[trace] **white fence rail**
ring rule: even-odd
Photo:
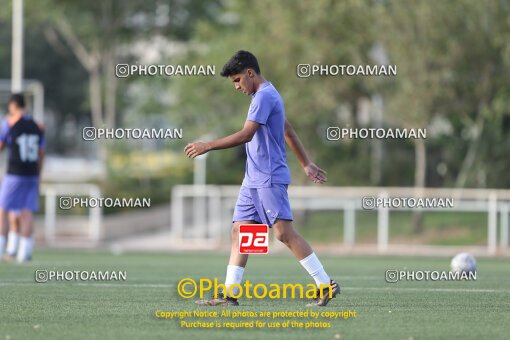
[[[343,211],[343,241],[346,246],[356,245],[356,211],[363,210],[362,201],[364,197],[385,198],[394,198],[453,199],[453,207],[442,208],[438,207],[418,208],[403,207],[391,208],[382,206],[373,209],[377,214],[377,248],[379,252],[387,252],[389,245],[390,211],[410,211],[415,210],[445,212],[481,212],[487,214],[487,254],[492,255],[496,254],[498,247],[498,214],[500,228],[499,247],[506,250],[509,245],[509,227],[508,216],[510,204],[510,190],[429,188],[373,187],[313,187],[293,186],[288,190],[293,210],[325,211],[323,210]],[[239,186],[189,185],[174,186],[172,194],[172,205],[171,220],[173,241],[177,243],[220,243],[223,235],[227,234],[231,220],[232,212],[239,190]]]
[[[93,197],[101,197],[101,192],[98,186],[91,184],[43,184],[41,187],[41,193],[45,198],[45,215],[44,230],[45,242],[51,246],[56,244],[58,232],[57,227],[57,211],[59,203],[58,197],[86,196]],[[97,244],[100,240],[102,236],[102,208],[99,206],[88,208],[88,224],[86,228],[86,234],[81,241],[89,242],[93,245]]]

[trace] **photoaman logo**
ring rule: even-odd
[[[222,296],[224,297],[229,296],[233,298],[262,299],[268,298],[270,299],[293,298],[308,299],[327,296],[333,298],[333,287],[329,284],[321,284],[319,288],[314,284],[303,285],[298,283],[286,283],[282,284],[272,283],[268,285],[260,283],[254,285],[248,280],[242,284],[234,284],[227,288],[225,284],[219,283],[218,278],[211,279],[207,278],[201,278],[197,281],[188,277],[180,280],[177,285],[177,292],[183,298],[187,299],[192,298],[198,295],[202,299],[206,293],[212,292],[214,297]]]
[[[244,254],[268,254],[268,232],[269,228],[267,224],[242,224],[239,228],[239,253]]]

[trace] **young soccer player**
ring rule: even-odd
[[[39,179],[44,153],[45,142],[43,129],[25,112],[25,103],[23,94],[13,94],[8,103],[8,115],[2,122],[0,126],[0,150],[8,147],[8,162],[7,173],[2,180],[0,191],[0,259],[3,254],[7,238],[7,220],[9,214],[12,222],[19,213],[19,225],[20,241],[16,256],[17,262],[23,262],[31,260],[34,242],[33,235],[33,212],[38,211],[39,185]]]
[[[287,246],[315,281],[318,289],[323,285],[331,285],[323,290],[324,294],[318,294],[311,305],[325,306],[331,298],[329,294],[330,289],[334,298],[340,291],[340,286],[328,276],[321,263],[306,240],[294,229],[292,223],[293,217],[291,211],[286,187],[290,184],[290,174],[287,163],[285,142],[296,155],[307,176],[315,183],[322,183],[326,181],[326,173],[311,161],[292,126],[286,118],[282,99],[275,87],[262,76],[256,57],[248,51],[239,51],[224,65],[221,75],[231,79],[235,88],[252,97],[246,122],[241,130],[226,137],[208,142],[195,142],[185,146],[185,152],[188,157],[192,158],[210,151],[231,148],[245,143],[247,158],[245,175],[234,211],[231,235],[232,241],[231,253],[226,275],[225,285],[228,291],[233,284],[240,284],[249,255],[239,253],[239,225],[244,224],[252,224],[261,223],[268,224],[275,232],[277,238]],[[211,300],[199,300],[196,304],[213,306],[220,305],[238,305],[237,299],[228,296],[224,298],[220,296]],[[236,285],[231,288],[234,296],[238,294]]]

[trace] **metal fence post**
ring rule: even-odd
[[[378,207],[377,215],[378,237],[378,243],[377,247],[379,252],[384,252],[387,250],[388,246],[389,219],[389,211],[387,207],[383,205]],[[388,197],[387,193],[384,193],[379,196],[379,198],[384,198]]]
[[[489,196],[488,207],[488,254],[496,254],[497,238],[497,198],[496,193],[492,192]]]
[[[354,202],[350,201],[344,205],[344,245],[349,246],[354,245],[355,241],[355,207]]]

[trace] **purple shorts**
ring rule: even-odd
[[[39,189],[39,181],[38,176],[23,176],[7,174],[2,179],[0,191],[0,208],[9,211],[18,212],[22,210],[30,210],[34,212],[38,211]]]
[[[272,227],[276,219],[293,220],[288,197],[287,190],[288,185],[284,184],[272,184],[272,186],[267,188],[248,188],[244,186],[241,187],[234,211],[233,222],[246,221],[254,221],[258,223],[262,223]]]

